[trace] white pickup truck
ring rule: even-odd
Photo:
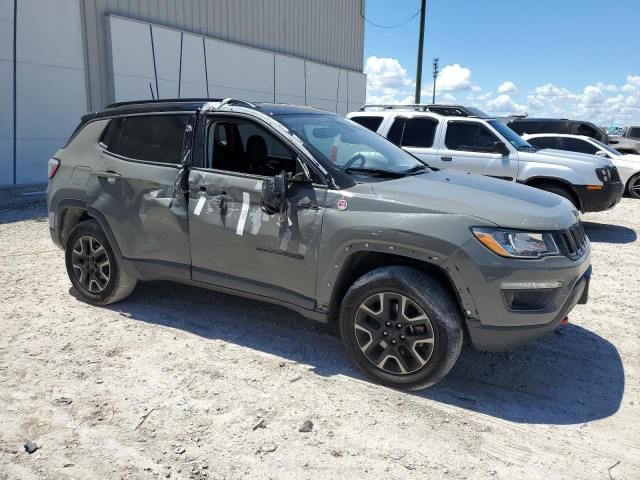
[[[568,199],[582,212],[607,210],[615,206],[620,200],[624,188],[616,168],[609,159],[603,158],[598,162],[567,152],[565,156],[549,155],[536,149],[502,122],[474,109],[469,111],[463,107],[456,109],[456,116],[444,116],[434,112],[427,105],[389,106],[366,105],[359,111],[348,114],[347,118],[374,131],[418,157],[430,166],[438,169],[449,168],[514,181],[558,194]]]

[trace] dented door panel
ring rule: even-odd
[[[262,178],[258,177],[197,169],[192,169],[189,176],[190,194],[189,208],[190,240],[192,259],[192,278],[195,280],[259,294],[269,294],[289,302],[312,308],[315,293],[318,252],[326,194],[326,189],[304,184],[291,184],[289,191],[289,206],[286,213],[270,215],[262,210]]]
[[[99,186],[96,196],[91,199],[91,206],[103,214],[115,236],[123,257],[134,260],[150,260],[175,263],[188,266],[190,262],[188,243],[188,221],[185,196],[179,185],[179,180],[183,170],[178,166],[163,165],[134,161],[103,153],[100,159],[99,172],[113,172],[120,176],[110,178],[98,176],[93,172]]]

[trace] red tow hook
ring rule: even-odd
[[[565,318],[561,320],[560,325],[568,325],[569,323],[569,318],[567,315]]]

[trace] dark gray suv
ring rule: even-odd
[[[354,362],[376,381],[395,387],[414,389],[428,387],[444,377],[456,362],[465,338],[479,349],[502,350],[517,346],[557,327],[577,303],[586,303],[590,272],[590,245],[573,205],[559,196],[525,186],[448,170],[436,171],[373,132],[335,114],[311,108],[272,104],[255,104],[229,99],[163,101],[115,104],[100,112],[86,115],[67,145],[56,153],[49,165],[48,211],[52,240],[65,250],[66,267],[73,286],[89,303],[110,304],[129,296],[138,280],[172,280],[283,305],[317,321],[338,324],[343,341]]]

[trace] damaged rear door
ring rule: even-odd
[[[183,159],[191,140],[195,113],[170,112],[159,114],[132,115],[112,119],[104,132],[100,145],[102,150],[97,171],[93,172],[99,183],[96,197],[92,199],[91,206],[103,214],[116,239],[124,258],[136,262],[141,271],[147,265],[150,274],[161,273],[182,278],[189,278],[190,266],[187,207],[186,197],[180,183],[185,171]]]
[[[189,205],[190,240],[192,260],[192,279],[199,281],[273,298],[310,309],[314,308],[318,251],[327,188],[319,184],[299,183],[291,184],[288,193],[288,207],[286,213],[269,215],[262,208],[262,187],[264,180],[283,171],[295,173],[297,153],[270,129],[247,118],[220,114],[208,116],[206,122],[200,122],[198,135],[201,152],[197,157],[203,160],[202,165],[192,167],[189,176],[190,201]]]

